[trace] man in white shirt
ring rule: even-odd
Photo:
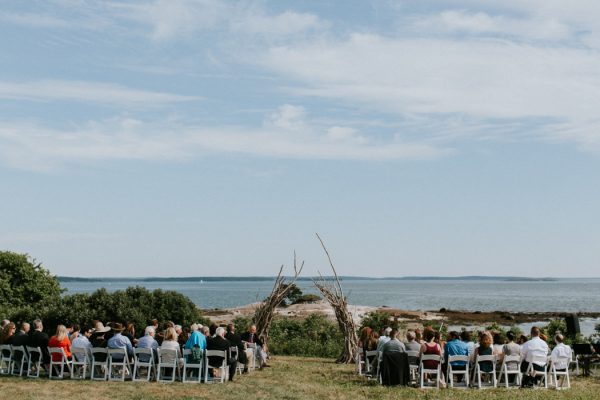
[[[389,340],[390,342],[390,338],[389,336],[392,330],[393,329],[389,327],[385,327],[383,330],[382,335],[379,337],[377,347],[377,351],[381,352],[382,350],[383,352],[383,347]]]
[[[544,340],[540,339],[540,329],[535,326],[531,328],[531,339],[524,343],[521,350],[521,355],[523,362],[521,365],[521,371],[525,373],[527,370],[530,364],[532,364],[534,370],[539,371],[543,371],[544,369],[549,351],[548,345]]]
[[[74,348],[79,348],[92,349],[92,345],[89,339],[91,337],[92,331],[91,327],[85,325],[80,331],[80,333],[73,339],[71,347]],[[83,356],[83,358],[79,361],[85,361],[87,357],[87,351]]]
[[[572,351],[569,346],[564,344],[564,339],[563,334],[557,333],[554,338],[556,345],[551,354],[551,360],[557,371],[564,371],[567,369],[572,358]]]

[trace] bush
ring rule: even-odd
[[[336,324],[328,320],[325,316],[318,314],[311,314],[304,320],[285,318],[276,318],[273,322],[269,331],[269,348],[272,353],[278,355],[289,355],[323,357],[338,357],[342,350],[344,339]]]
[[[313,294],[303,294],[295,300],[293,304],[300,304],[313,303],[317,302],[321,300],[321,297],[317,295]]]
[[[383,311],[374,311],[368,313],[363,317],[360,329],[361,330],[365,327],[369,327],[378,332],[380,332],[384,326],[388,326],[394,329],[397,329],[401,327],[401,324],[392,317],[391,314]]]

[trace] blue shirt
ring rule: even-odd
[[[129,339],[120,333],[116,333],[114,336],[109,339],[107,343],[107,347],[112,349],[121,348],[126,348],[127,353],[131,358],[134,353],[132,345]],[[116,360],[121,357],[115,357],[113,358]]]
[[[457,339],[452,339],[446,343],[445,348],[445,357],[458,355],[465,356],[469,356],[469,350],[467,344]],[[466,365],[466,362],[462,361],[455,361],[451,363],[454,366],[461,366]]]
[[[206,337],[198,331],[193,331],[190,336],[186,342],[184,346],[185,349],[190,349],[194,347],[194,346],[198,346],[200,349],[205,350],[207,345],[206,341]]]

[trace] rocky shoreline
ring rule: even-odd
[[[399,322],[403,322],[410,328],[418,327],[433,322],[443,323],[447,325],[481,326],[494,323],[509,326],[527,323],[546,321],[557,318],[563,318],[569,313],[561,312],[518,312],[496,311],[489,312],[452,310],[443,308],[436,311],[404,310],[382,306],[378,307],[355,305],[350,305],[349,307],[358,326],[366,314],[373,311],[383,311],[388,313]],[[304,318],[309,315],[315,313],[323,315],[332,320],[336,319],[334,313],[330,306],[323,301],[313,303],[299,304],[276,308],[276,315],[293,318]],[[251,317],[259,303],[254,303],[239,307],[223,309],[202,310],[203,314],[215,322],[221,324],[229,323],[238,317]],[[600,312],[580,312],[575,314],[580,318],[600,318]]]

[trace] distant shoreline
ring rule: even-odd
[[[81,277],[57,276],[59,282],[217,282],[238,281],[255,282],[264,281],[272,281],[276,278],[273,276],[218,276],[188,277]],[[341,276],[339,278],[344,281],[366,280],[375,281],[385,281],[394,280],[409,281],[413,280],[426,281],[495,281],[522,282],[539,282],[568,281],[582,279],[600,279],[598,278],[573,278],[539,277],[497,276],[460,276],[454,277],[430,276],[379,277]],[[301,277],[297,280],[303,282],[307,281],[311,282],[315,279],[320,279],[320,277]],[[334,278],[326,275],[325,279],[332,279]]]

